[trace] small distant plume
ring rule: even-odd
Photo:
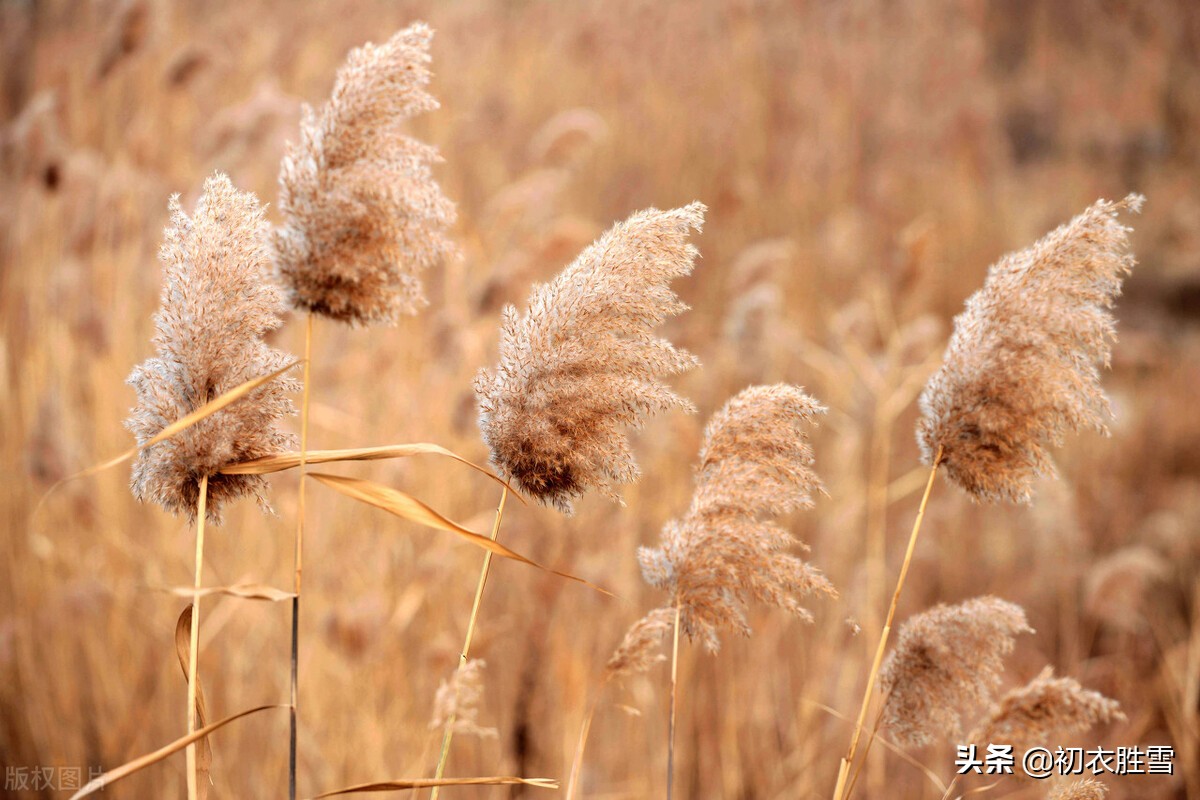
[[[1021,607],[994,597],[980,597],[955,605],[943,604],[911,617],[900,627],[896,646],[885,662],[881,674],[881,685],[886,699],[885,722],[898,740],[907,745],[922,746],[940,738],[952,738],[961,734],[961,715],[972,707],[989,703],[1001,680],[1004,657],[1012,651],[1016,634],[1033,632]]]
[[[1054,678],[1052,668],[1048,667],[1026,686],[1008,692],[992,709],[976,730],[969,735],[969,740],[978,744],[1012,744],[1015,753],[1021,753],[1033,746],[1050,746],[1054,736],[1083,732],[1098,724],[1125,719],[1117,702],[1094,691],[1085,689],[1073,678]]]
[[[482,727],[478,724],[479,706],[483,692],[482,672],[486,665],[485,660],[471,659],[458,668],[450,679],[442,682],[436,694],[434,714],[429,726],[430,730],[442,729],[453,719],[452,731],[456,734],[477,736],[484,738],[495,738],[498,734],[496,728]]]
[[[667,523],[658,548],[640,548],[638,556],[644,578],[652,585],[667,590],[681,609],[681,629],[691,638],[699,637],[710,650],[718,649],[717,629],[728,628],[749,634],[742,606],[751,599],[777,606],[810,621],[812,616],[800,604],[800,598],[810,594],[836,595],[831,583],[815,568],[787,550],[798,543],[785,528],[769,518],[813,505],[812,494],[824,490],[813,468],[814,458],[806,431],[825,409],[796,386],[780,385],[750,387],[733,398],[709,422],[700,454],[695,490],[690,508],[682,519]]]
[[[512,305],[503,309],[499,364],[494,371],[481,370],[474,383],[480,411],[479,424],[494,465],[522,491],[569,514],[574,500],[593,488],[618,501],[613,485],[635,482],[639,473],[624,429],[640,426],[648,415],[673,408],[694,409],[658,378],[681,373],[697,365],[697,358],[652,334],[657,325],[686,309],[669,285],[672,279],[690,274],[698,252],[688,241],[688,231],[701,229],[705,206],[695,203],[666,213],[655,209],[639,212],[606,232],[550,283],[535,286],[523,316]]]
[[[659,608],[652,611],[632,625],[605,667],[605,680],[617,679],[643,673],[647,671],[656,664],[667,659],[659,650],[665,635],[673,625],[674,609]]]
[[[155,317],[157,354],[134,369],[127,382],[135,388],[138,401],[125,425],[141,445],[171,423],[244,382],[283,368],[292,357],[263,343],[263,334],[280,327],[284,297],[270,278],[270,260],[265,243],[268,224],[254,194],[238,192],[227,177],[218,173],[204,183],[204,194],[191,218],[183,212],[177,196],[170,201],[171,219],[160,254],[165,273],[160,309]],[[201,476],[209,475],[207,517],[219,523],[223,504],[244,495],[254,495],[265,506],[266,482],[262,476],[217,474],[223,466],[290,449],[294,438],[275,427],[280,418],[295,411],[286,393],[297,389],[296,381],[280,377],[255,390],[252,394],[166,440],[140,452],[133,466],[132,491],[140,501],[155,501],[171,512],[194,518]]]
[[[1129,250],[1129,229],[1116,221],[1119,210],[1139,211],[1145,198],[1132,194],[1120,202],[1100,201],[1026,250],[1006,256],[990,268],[984,287],[967,300],[965,311],[957,317],[942,368],[930,379],[921,398],[917,437],[926,463],[931,463],[940,447],[948,476],[976,499],[1029,502],[1033,477],[1055,471],[1047,449],[1062,443],[1066,433],[1089,427],[1105,432],[1111,409],[1099,382],[1099,366],[1108,366],[1116,324],[1109,310],[1135,260]]]
[[[278,269],[294,306],[353,324],[393,323],[403,314],[414,314],[427,304],[417,273],[455,252],[446,232],[456,219],[456,210],[433,179],[431,165],[440,159],[436,149],[401,133],[402,123],[413,115],[438,108],[438,103],[427,91],[432,31],[421,22],[401,31],[381,46],[368,44],[352,51],[337,75],[330,101],[319,111],[304,107],[298,144],[290,144],[281,166],[279,206],[284,222],[273,234]]]
[[[1063,780],[1059,781],[1047,796],[1048,800],[1104,800],[1108,793],[1106,785],[1091,778],[1085,778],[1070,782]]]

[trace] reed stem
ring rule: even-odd
[[[196,712],[197,698],[199,626],[200,619],[198,591],[202,585],[203,554],[208,480],[208,475],[203,475],[200,480],[197,513],[194,586],[197,593],[193,595],[190,631],[190,647],[188,669],[188,684],[187,733],[191,735],[196,729]],[[196,748],[197,743],[187,745],[186,756],[187,786],[188,800],[197,800],[198,796]]]
[[[309,312],[306,319],[305,336],[303,387],[302,391],[299,478],[296,529],[294,551],[294,594],[292,604],[290,671],[289,787],[288,798],[292,800],[296,799],[297,748],[299,607],[302,578],[304,517],[305,519],[305,481],[310,385],[310,371],[314,314]]]
[[[671,800],[673,790],[674,756],[676,721],[678,662],[681,604],[677,598],[675,614],[672,658],[671,679],[670,712],[668,739],[668,759],[667,800]]]
[[[925,511],[943,451],[938,447],[910,537],[904,559],[882,631],[865,689],[862,702],[850,744],[846,754],[841,761],[833,800],[845,800],[849,793],[845,791],[851,763],[853,762],[883,658],[898,603],[914,553]]]
[[[479,577],[463,646],[460,655],[458,668],[462,668],[467,662],[475,630],[482,597],[489,573],[493,553],[489,550],[485,555]],[[438,763],[435,774],[435,779],[441,779],[444,775],[450,746],[453,736],[453,727],[456,720],[455,714],[447,719]],[[491,536],[492,542],[497,540],[508,492],[508,486],[504,486],[496,511]],[[440,787],[436,786],[432,789],[431,800],[437,800]]]

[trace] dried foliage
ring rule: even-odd
[[[965,311],[957,317],[942,367],[929,381],[919,403],[923,414],[916,434],[927,464],[941,448],[943,463],[950,478],[977,499],[1029,502],[1033,477],[1055,471],[1047,448],[1061,443],[1066,433],[1090,427],[1104,433],[1112,411],[1099,383],[1099,367],[1108,365],[1116,324],[1109,310],[1135,260],[1129,250],[1128,228],[1116,221],[1119,210],[1139,211],[1144,198],[1132,194],[1119,203],[1102,200],[1027,249],[1005,257],[991,267],[983,288],[968,299]]]
[[[1124,719],[1117,702],[1091,690],[1086,690],[1073,678],[1054,678],[1052,668],[1047,667],[1027,685],[1007,692],[968,738],[975,743],[1011,744],[1018,754],[1033,746],[1051,746],[1054,735],[1067,735],[1084,731],[1098,724]]]
[[[244,382],[282,368],[292,359],[263,341],[264,334],[279,327],[283,303],[282,291],[270,280],[270,258],[265,244],[267,225],[255,195],[237,191],[227,177],[218,173],[204,183],[204,194],[191,218],[184,213],[176,196],[170,203],[172,221],[159,254],[165,270],[160,310],[155,316],[157,354],[134,369],[127,382],[136,390],[137,402],[125,424],[141,445],[171,423]],[[201,476],[208,475],[207,518],[219,523],[223,504],[243,495],[254,495],[265,508],[265,480],[262,476],[218,474],[227,465],[288,449],[294,438],[275,427],[280,418],[295,411],[286,393],[297,388],[294,380],[281,378],[268,382],[243,399],[175,435],[140,452],[133,465],[132,489],[138,500],[157,502],[171,512],[194,518]]]
[[[666,660],[665,655],[658,651],[664,636],[673,626],[674,610],[666,608],[659,608],[652,611],[632,625],[606,665],[604,675],[606,680],[617,679],[643,673],[647,671],[656,664]]]
[[[449,723],[454,734],[471,735],[486,738],[495,738],[498,734],[496,728],[482,727],[478,724],[479,706],[483,692],[483,670],[487,663],[479,659],[470,659],[458,668],[450,679],[442,682],[437,691],[435,698],[434,714],[429,726],[430,730],[442,729]]]
[[[725,627],[749,634],[742,606],[750,599],[774,605],[810,621],[812,615],[800,605],[800,598],[810,594],[836,594],[830,582],[815,568],[786,550],[797,543],[788,531],[770,518],[813,505],[812,493],[822,491],[821,481],[813,470],[814,459],[806,430],[825,409],[798,387],[782,384],[745,388],[709,421],[700,453],[695,492],[689,510],[683,518],[666,524],[659,548],[640,548],[638,556],[644,578],[652,585],[667,590],[681,609],[681,629],[691,638],[699,637],[710,650],[718,649],[717,629]]]
[[[638,212],[605,233],[550,283],[534,286],[525,315],[510,305],[503,310],[499,364],[494,371],[481,370],[474,383],[480,411],[479,424],[494,465],[522,491],[569,514],[574,500],[593,488],[617,500],[613,485],[634,482],[639,474],[626,434],[627,426],[639,427],[648,415],[672,408],[693,408],[658,378],[679,373],[698,365],[696,357],[653,335],[656,326],[687,308],[669,286],[672,279],[690,274],[698,252],[688,241],[689,230],[701,228],[705,206],[697,203],[667,212],[654,209]]]
[[[1048,795],[1048,800],[1104,800],[1108,793],[1106,785],[1099,781],[1089,778],[1084,778],[1076,781],[1068,782],[1064,780],[1058,782]]]
[[[455,250],[446,233],[457,212],[432,177],[431,164],[439,160],[437,150],[401,133],[402,123],[413,115],[439,107],[428,91],[431,30],[420,22],[402,30],[381,46],[368,44],[352,51],[338,73],[331,98],[319,112],[304,107],[299,143],[290,145],[281,165],[279,206],[285,222],[273,234],[278,268],[294,306],[354,324],[395,322],[401,314],[414,314],[427,303],[417,274],[438,262]]]
[[[881,685],[886,698],[885,721],[898,740],[912,746],[921,746],[940,738],[955,737],[961,733],[961,715],[972,706],[989,702],[1000,683],[1004,657],[1012,651],[1016,634],[1033,632],[1021,607],[994,597],[980,597],[955,605],[940,605],[912,617],[900,627],[896,647],[885,662],[881,674]]]

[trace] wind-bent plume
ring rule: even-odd
[[[125,424],[140,444],[209,401],[247,381],[281,369],[293,358],[263,342],[264,334],[279,327],[284,304],[281,290],[271,281],[270,259],[266,244],[267,224],[255,195],[237,191],[226,175],[218,173],[205,182],[203,195],[191,218],[181,209],[177,195],[170,201],[171,219],[159,256],[165,270],[160,309],[155,316],[157,354],[134,369],[127,382],[135,388],[138,400]],[[133,465],[132,491],[140,501],[155,501],[171,512],[194,518],[201,476],[208,475],[207,518],[219,523],[223,504],[244,495],[254,495],[265,508],[266,480],[261,476],[219,474],[221,467],[289,449],[294,438],[275,427],[280,418],[296,411],[287,393],[298,388],[295,380],[282,377],[264,384],[250,395],[173,436],[140,452]]]
[[[279,206],[284,222],[272,235],[278,269],[293,306],[353,324],[393,323],[403,314],[414,314],[427,304],[417,273],[455,252],[446,232],[456,219],[454,204],[445,197],[432,175],[431,164],[440,160],[437,150],[402,133],[403,123],[413,115],[438,108],[438,102],[428,93],[431,29],[419,22],[398,33],[382,46],[367,44],[352,51],[338,73],[330,100],[318,111],[304,107],[299,144],[290,144],[281,165]]]
[[[1134,263],[1126,227],[1116,221],[1119,210],[1139,211],[1145,198],[1131,194],[1120,202],[1100,201],[1026,250],[1008,255],[991,267],[983,288],[967,300],[965,311],[957,317],[942,368],[930,379],[921,398],[917,438],[928,465],[940,448],[947,475],[976,499],[1029,502],[1033,477],[1055,471],[1048,449],[1061,444],[1066,434],[1090,427],[1104,433],[1112,410],[1099,382],[1099,367],[1108,365],[1116,328],[1110,309]]]
[[[635,482],[639,473],[627,437],[627,427],[639,427],[648,415],[673,408],[695,409],[658,378],[694,368],[697,358],[654,335],[654,328],[687,308],[669,286],[673,279],[690,274],[698,252],[688,241],[689,231],[701,229],[705,206],[697,202],[674,211],[645,210],[606,232],[550,283],[534,286],[525,314],[510,305],[503,310],[499,364],[493,371],[481,370],[474,383],[480,409],[479,424],[494,465],[522,491],[569,514],[574,500],[593,488],[619,501],[614,485]]]
[[[680,608],[681,630],[691,638],[699,637],[711,651],[718,649],[717,629],[730,628],[747,635],[750,631],[742,608],[749,599],[771,604],[811,621],[811,614],[799,604],[802,597],[812,594],[837,595],[832,585],[819,570],[788,551],[799,542],[772,518],[813,504],[812,494],[823,491],[820,479],[813,470],[814,456],[806,432],[825,409],[796,386],[782,384],[750,387],[733,398],[708,423],[699,459],[695,492],[687,514],[665,526],[659,548],[640,548],[638,555],[644,577],[651,585],[667,590]]]
[[[674,619],[674,610],[667,608],[659,608],[650,612],[631,626],[607,663],[604,672],[604,680],[618,679],[646,672],[656,664],[666,660],[666,656],[659,651],[666,633],[671,630]]]
[[[1098,724],[1125,719],[1117,702],[1091,690],[1086,690],[1073,678],[1054,678],[1052,668],[1047,667],[1027,685],[1008,692],[992,709],[988,715],[967,738],[977,744],[1011,744],[1015,753],[1022,753],[1034,746],[1050,746],[1054,744],[1052,736],[1083,732]]]
[[[896,646],[885,662],[881,674],[881,685],[886,701],[884,721],[899,741],[909,746],[921,746],[940,738],[954,738],[961,734],[961,716],[969,709],[989,703],[1001,681],[1003,658],[1013,650],[1015,635],[1032,632],[1022,607],[993,597],[980,597],[955,605],[940,605],[911,617],[900,627]]]

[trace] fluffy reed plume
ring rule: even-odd
[[[204,183],[204,193],[191,218],[182,210],[177,196],[170,201],[172,224],[166,230],[160,257],[165,269],[160,311],[155,316],[157,354],[134,369],[127,382],[135,388],[138,401],[125,425],[142,444],[171,423],[239,384],[282,368],[291,358],[264,343],[262,336],[282,324],[283,294],[271,280],[264,214],[253,194],[238,192],[227,177],[218,173]],[[264,385],[245,398],[172,437],[141,452],[133,465],[132,489],[139,501],[155,501],[173,513],[194,517],[201,476],[208,475],[207,518],[219,522],[223,504],[244,495],[253,495],[266,507],[263,476],[218,474],[223,466],[289,449],[294,438],[275,427],[278,419],[295,411],[286,393],[296,388],[295,381],[281,377]]]
[[[613,485],[635,481],[639,472],[626,436],[626,426],[639,427],[647,415],[675,407],[693,410],[691,405],[659,380],[659,376],[677,374],[696,366],[697,358],[652,335],[655,327],[686,308],[670,287],[670,280],[690,273],[698,252],[688,241],[689,230],[702,228],[705,206],[697,203],[666,212],[653,209],[639,212],[606,232],[550,283],[534,286],[525,315],[508,305],[503,312],[499,366],[493,371],[481,370],[474,383],[480,409],[479,425],[495,466],[521,490],[570,514],[573,502],[592,487],[617,500]]]
[[[833,586],[818,570],[786,550],[797,543],[788,531],[770,518],[813,505],[812,493],[823,491],[821,481],[813,470],[814,459],[806,430],[825,409],[798,387],[780,384],[746,388],[715,414],[706,427],[691,506],[683,518],[667,524],[658,548],[640,548],[638,556],[646,582],[671,592],[672,606],[679,605],[681,628],[691,638],[699,637],[710,650],[718,649],[717,629],[728,628],[749,634],[742,606],[750,599],[778,606],[808,620],[812,616],[799,603],[803,596],[816,593],[836,595]]]
[[[427,303],[417,273],[454,251],[445,231],[455,221],[455,210],[432,177],[431,164],[440,159],[435,149],[401,133],[402,122],[413,115],[438,108],[438,102],[428,93],[431,29],[419,23],[399,32],[382,46],[367,44],[352,51],[337,75],[331,98],[319,112],[304,107],[299,144],[290,144],[281,165],[279,205],[284,221],[273,236],[278,268],[294,306],[354,324],[393,322],[402,314],[413,314]]]
[[[968,299],[965,311],[957,317],[942,367],[929,381],[919,403],[923,414],[916,433],[927,464],[940,449],[947,475],[976,499],[1029,502],[1033,477],[1054,471],[1048,448],[1060,444],[1066,434],[1089,426],[1103,432],[1112,411],[1099,383],[1099,365],[1108,365],[1116,324],[1109,310],[1135,260],[1129,250],[1128,228],[1116,221],[1119,210],[1139,211],[1145,198],[1131,194],[1121,202],[1100,201],[1026,250],[1008,255],[991,267],[983,288]]]
[[[666,660],[666,656],[658,651],[664,637],[673,624],[674,610],[666,608],[659,608],[652,611],[632,625],[607,663],[604,672],[605,682],[646,672],[656,664]]]
[[[1117,702],[1091,690],[1086,690],[1073,678],[1054,678],[1052,668],[1047,667],[1026,686],[1010,691],[1000,700],[970,736],[969,740],[978,744],[1012,744],[1015,752],[1020,753],[1035,745],[1050,746],[1054,735],[1080,733],[1098,724],[1125,719]]]
[[[986,704],[1000,683],[1004,657],[1012,651],[1016,634],[1033,632],[1021,607],[994,597],[980,597],[955,605],[940,605],[912,617],[900,627],[896,649],[888,656],[881,673],[882,688],[886,698],[885,721],[898,740],[912,746],[922,746],[938,738],[955,737],[961,733],[961,714],[971,706]]]
[[[1108,794],[1107,785],[1090,778],[1084,778],[1074,782],[1059,781],[1047,796],[1048,800],[1104,800]]]
[[[442,682],[435,696],[434,715],[428,727],[432,730],[440,729],[450,724],[455,734],[479,736],[485,738],[495,738],[498,734],[495,728],[483,727],[478,724],[479,705],[483,692],[483,670],[487,663],[479,659],[470,659],[458,668],[450,679]]]

